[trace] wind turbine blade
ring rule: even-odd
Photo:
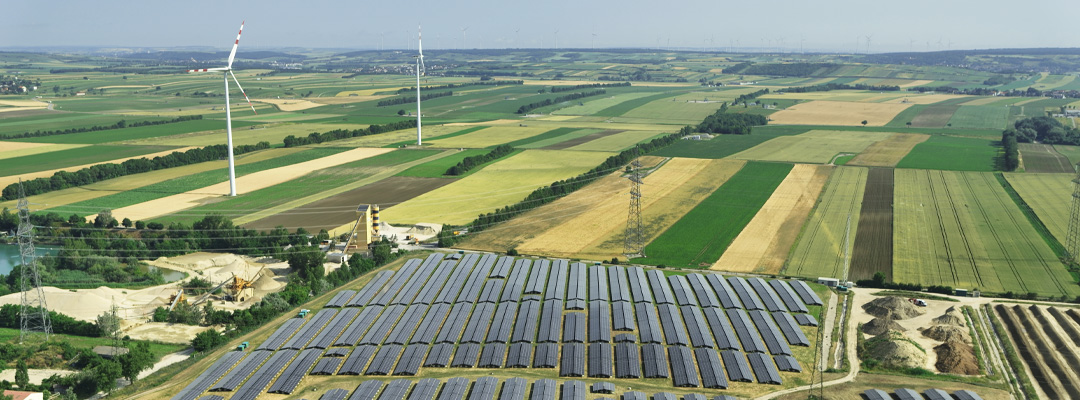
[[[196,72],[204,72],[221,71],[225,71],[229,69],[227,68],[220,67],[216,68],[210,68],[198,69],[188,70],[187,72],[191,73]]]
[[[232,77],[234,81],[249,104],[249,105],[255,114],[257,115],[257,111],[254,109],[253,105],[250,100],[246,93],[239,83],[237,79],[231,70],[227,71]]]
[[[237,49],[239,40],[242,33],[243,28],[246,21],[242,21],[242,24],[239,31],[238,30],[238,35],[235,41],[229,56],[228,61],[227,68],[231,69]]]

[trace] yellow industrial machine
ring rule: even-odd
[[[379,205],[360,204],[356,211],[357,219],[355,223],[345,247],[345,252],[360,246],[366,246],[374,241],[380,240],[380,236],[379,229],[380,225],[379,216]]]
[[[185,296],[183,288],[181,288],[175,293],[169,296],[169,310],[172,311],[178,303],[186,301],[186,296]]]
[[[231,280],[226,282],[227,298],[233,301],[241,302],[254,296],[254,285],[265,267],[264,265],[251,279],[245,279],[234,274],[233,275]]]

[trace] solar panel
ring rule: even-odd
[[[431,378],[426,378],[418,381],[409,395],[407,399],[410,400],[434,400],[435,396],[437,393],[441,383],[439,379]]]
[[[779,297],[773,290],[768,283],[761,278],[753,277],[755,278],[749,278],[747,281],[760,298],[766,310],[772,312],[783,311],[787,311]]]
[[[636,327],[634,321],[632,302],[620,301],[611,304],[612,312],[611,311],[612,321],[612,329],[616,331],[633,331]]]
[[[382,382],[375,380],[371,380],[360,383],[349,398],[348,400],[374,400],[382,388],[383,384]]]
[[[627,282],[627,276],[626,269],[621,266],[610,266],[607,271],[608,283],[611,295],[611,301],[616,302],[630,302],[632,299],[629,286]]]
[[[798,362],[793,356],[785,355],[778,355],[774,357],[774,361],[776,362],[777,366],[780,371],[795,372],[802,372],[801,367]]]
[[[556,389],[557,385],[555,381],[550,379],[540,379],[533,382],[530,394],[530,400],[556,400]]]
[[[769,356],[762,353],[748,353],[747,356],[757,381],[759,383],[778,384],[776,385],[782,384],[782,380],[772,360]]]
[[[527,386],[527,381],[523,378],[515,377],[506,380],[503,384],[502,390],[500,392],[498,400],[524,400]]]
[[[359,344],[376,345],[381,344],[389,334],[392,327],[404,311],[406,307],[402,305],[392,305],[385,308],[382,314],[372,323],[371,327],[360,341]]]
[[[503,281],[499,280],[489,280],[484,285],[481,291],[478,301],[480,303],[493,303],[497,302],[503,286]]]
[[[600,265],[593,265],[589,267],[589,276],[588,280],[589,288],[589,300],[592,301],[602,300],[606,301],[610,300],[608,285],[607,269]]]
[[[411,345],[406,347],[401,357],[393,371],[393,375],[398,376],[404,375],[407,376],[415,376],[423,363],[428,350],[428,346],[423,344]]]
[[[601,300],[596,300],[589,303],[590,310],[588,318],[588,337],[589,342],[609,342],[611,339],[611,320],[610,309],[607,301]]]
[[[349,394],[349,390],[339,389],[330,389],[325,392],[322,396],[320,396],[319,400],[345,400]]]
[[[506,345],[502,343],[490,343],[483,346],[479,359],[479,368],[501,368],[504,362],[506,353]]]
[[[455,302],[458,303],[475,303],[480,293],[481,288],[484,286],[488,274],[491,270],[497,258],[494,254],[486,254],[478,260],[478,265],[473,269]]]
[[[510,345],[505,367],[510,368],[527,368],[531,365],[533,346],[529,343],[515,343]]]
[[[588,281],[586,275],[586,266],[582,263],[574,263],[570,265],[568,277],[567,296],[567,300],[576,300],[585,301],[587,298]]]
[[[621,400],[648,400],[648,396],[645,393],[637,391],[629,391],[623,393],[621,397],[620,396]]]
[[[696,348],[694,352],[701,378],[702,385],[706,388],[712,388],[725,389],[729,385],[724,373],[723,365],[718,354],[715,350],[708,348]]]
[[[641,343],[662,343],[663,338],[661,332],[660,322],[657,313],[656,308],[650,303],[635,303],[636,314]]]
[[[740,277],[729,277],[727,280],[735,294],[737,295],[743,306],[747,310],[760,310],[765,308],[761,301],[746,280]]]
[[[323,307],[330,308],[340,308],[346,305],[352,297],[356,295],[357,292],[353,290],[343,290],[336,293],[335,296]]]
[[[627,269],[628,275],[628,280],[631,296],[635,303],[645,302],[648,303],[653,303],[653,298],[652,293],[649,287],[648,281],[645,275],[644,269],[637,267],[630,267]]]
[[[346,303],[346,307],[358,307],[368,305],[371,300],[383,290],[385,286],[392,278],[396,272],[392,270],[384,270],[375,274],[373,278]]]
[[[713,337],[710,333],[708,325],[699,307],[691,306],[680,307],[690,340],[692,347],[706,347],[711,348],[715,347],[715,343]]]
[[[744,353],[733,350],[725,350],[720,353],[729,381],[746,382],[753,382],[753,376],[751,370]]]
[[[980,396],[974,392],[967,390],[958,390],[953,393],[954,396],[960,400],[983,400]]]
[[[310,372],[311,375],[333,375],[341,364],[342,360],[341,358],[320,358]]]
[[[550,261],[541,259],[534,262],[527,280],[524,293],[540,295],[544,294],[544,290],[550,269]]]
[[[298,357],[287,365],[281,372],[280,376],[276,379],[270,387],[268,393],[290,394],[295,390],[297,386],[313,365],[319,358],[322,352],[318,349],[308,349],[302,351]]]
[[[431,347],[425,360],[423,366],[428,367],[446,367],[450,365],[450,359],[454,349],[454,344],[442,343],[440,344],[436,344]]]
[[[616,343],[614,351],[615,365],[615,376],[618,378],[640,378],[641,374],[641,362],[640,353],[637,345],[633,343]]]
[[[807,314],[795,314],[793,317],[798,324],[802,326],[813,326],[815,327],[819,325],[818,321],[813,315]]]
[[[741,350],[738,339],[723,310],[718,308],[706,308],[703,312],[707,322],[711,330],[715,344],[718,349],[730,349]]]
[[[501,302],[519,301],[529,273],[531,262],[529,259],[519,259],[515,264],[513,269],[506,281],[506,286],[499,300]]]
[[[712,289],[709,283],[703,275],[695,273],[686,276],[686,279],[701,307],[722,307],[715,293]]]
[[[409,338],[413,335],[430,306],[423,304],[409,305],[403,315],[391,331],[387,339],[386,343],[391,344],[408,344]]]
[[[344,357],[348,355],[350,349],[346,348],[331,348],[324,353],[324,357]]]
[[[344,362],[337,375],[360,375],[377,350],[377,346],[363,345],[357,347]]]
[[[685,306],[689,305],[698,306],[697,300],[689,284],[684,276],[678,275],[668,276],[668,280],[672,288],[675,298],[676,304],[680,306]]]
[[[558,364],[558,352],[559,348],[557,344],[553,343],[541,343],[536,345],[536,350],[533,361],[533,368],[555,368]]]
[[[707,400],[707,399],[704,395],[698,394],[684,394],[682,398],[682,400]]]
[[[431,273],[430,277],[420,290],[418,295],[413,299],[411,304],[424,304],[429,305],[433,304],[436,298],[448,280],[446,279],[452,272],[457,263],[457,260],[446,260],[441,263],[438,268]]]
[[[495,279],[501,279],[506,278],[509,274],[514,263],[514,258],[509,256],[503,256],[505,257],[500,257],[491,272],[488,276],[488,278]]]
[[[585,313],[572,312],[564,315],[564,320],[562,342],[567,343],[584,343],[586,339],[586,332],[588,325],[588,319]]]
[[[433,304],[451,304],[455,301],[468,280],[470,275],[480,256],[474,253],[466,254],[451,276],[446,280],[446,284],[435,299]]]
[[[891,396],[886,392],[882,390],[878,389],[869,389],[863,392],[864,396],[867,400],[891,400]]]
[[[282,371],[298,352],[294,350],[282,350],[275,353],[258,369],[253,374],[231,397],[232,399],[255,400],[280,371]]]
[[[462,400],[468,390],[470,381],[466,378],[460,377],[455,377],[449,379],[438,396],[436,400]]]
[[[772,316],[789,344],[808,347],[810,343],[802,330],[798,325],[792,315],[786,312],[774,312]]]
[[[359,309],[353,308],[347,308],[342,310],[330,320],[326,327],[305,347],[308,348],[314,348],[325,349],[333,345],[338,336],[347,328],[349,324],[359,313]]]
[[[540,301],[534,300],[532,301],[525,301],[519,304],[511,338],[511,343],[532,342],[536,336],[537,326],[537,320],[540,314]]]
[[[613,393],[616,389],[614,384],[609,382],[596,382],[591,385],[590,392],[594,393],[598,393],[609,394]]]
[[[468,400],[493,400],[497,387],[498,380],[490,376],[485,377],[481,377],[474,382],[473,387],[468,396]]]
[[[585,300],[580,300],[575,299],[571,300],[567,300],[564,304],[566,310],[585,310],[587,304]]]
[[[312,340],[315,336],[334,316],[338,311],[335,309],[322,309],[313,317],[294,335],[282,345],[281,349],[286,349],[299,350],[304,348],[306,344]]]
[[[487,330],[491,324],[491,319],[495,309],[495,305],[490,303],[477,304],[465,327],[465,331],[459,341],[461,343],[481,343]]]
[[[568,264],[566,260],[555,260],[551,269],[544,297],[544,301],[551,300],[564,300],[568,275],[569,275]]]
[[[481,345],[473,343],[469,343],[467,344],[462,344],[457,347],[451,367],[467,368],[471,368],[476,365]]]
[[[389,282],[368,304],[381,305],[385,306],[390,304],[400,290],[404,287],[406,283],[419,268],[422,263],[420,259],[409,259],[397,272]]]
[[[670,304],[661,304],[657,306],[659,314],[659,318],[663,329],[667,345],[689,345],[688,336],[684,327],[678,311],[674,305]]]
[[[668,361],[663,346],[656,344],[645,344],[641,346],[641,350],[643,369],[643,376],[646,378],[668,378]]]
[[[619,334],[614,337],[614,341],[617,343],[637,343],[637,338],[634,334],[628,333],[622,333],[624,334]]]
[[[788,310],[793,313],[805,313],[809,311],[806,306],[799,296],[791,287],[787,282],[777,279],[769,282],[769,284],[779,297]]]
[[[208,389],[225,375],[225,373],[245,357],[246,353],[239,351],[232,351],[226,353],[177,394],[171,400],[194,400],[200,394]]]
[[[473,307],[472,303],[458,303],[453,305],[448,317],[436,336],[435,343],[456,343],[462,332],[462,328],[466,322]]]
[[[374,357],[371,363],[365,371],[365,375],[389,375],[395,363],[403,351],[403,347],[399,345],[387,345],[379,348]]]
[[[926,389],[923,393],[927,399],[932,400],[952,400],[952,397],[946,391],[939,389]]]
[[[780,354],[787,355],[792,355],[791,349],[768,313],[760,310],[754,310],[749,312],[751,318],[758,331],[765,343],[767,348],[771,354],[776,355]]]
[[[562,346],[559,377],[581,377],[585,375],[585,348],[584,344],[576,343],[567,343]]]
[[[662,272],[658,270],[650,270],[646,272],[655,301],[658,304],[674,304],[675,301],[673,292]]]
[[[567,381],[563,383],[560,400],[585,400],[587,395],[585,382],[573,380],[575,381]]]
[[[717,395],[712,398],[712,400],[738,400],[737,398],[732,396],[726,395]]]
[[[612,346],[608,343],[591,343],[588,348],[588,371],[589,377],[609,378],[613,375],[612,354]]]
[[[563,308],[561,300],[549,300],[544,301],[543,308],[541,312],[541,318],[539,326],[538,324],[537,342],[543,343],[548,342],[558,342],[562,331],[562,314]]]
[[[673,394],[665,392],[660,392],[656,393],[652,396],[653,400],[678,400],[677,396]]]
[[[814,291],[805,282],[797,280],[788,281],[792,288],[800,297],[803,302],[809,305],[825,305]]]
[[[707,274],[705,277],[720,303],[721,307],[726,309],[733,308],[742,308],[743,306],[741,302],[727,281],[719,274]]]
[[[433,304],[421,321],[414,334],[409,342],[411,344],[432,344],[439,329],[450,312],[451,308],[450,304]]]
[[[297,331],[307,320],[300,318],[291,318],[276,329],[274,333],[258,347],[254,350],[276,350]]]
[[[510,339],[515,315],[518,304],[513,302],[508,302],[504,303],[500,303],[497,308],[491,323],[490,329],[485,339],[485,343],[507,343]]]
[[[333,346],[352,346],[357,345],[365,333],[371,326],[372,322],[380,315],[384,308],[383,306],[367,306],[362,309],[359,314],[349,325],[334,343]]]
[[[201,397],[200,396],[199,400],[224,400],[224,396],[214,395],[209,395]]]
[[[726,309],[725,311],[729,318],[733,329],[738,337],[745,352],[766,352],[766,345],[759,336],[757,331],[746,312],[741,309]]]
[[[679,387],[697,387],[701,384],[698,378],[698,373],[694,365],[693,357],[690,348],[683,346],[668,346],[668,353],[671,364],[672,377],[674,386]]]
[[[389,382],[383,390],[379,397],[379,400],[404,400],[406,395],[407,394],[412,383],[410,380],[404,379],[400,379]]]
[[[895,390],[894,393],[900,400],[923,400],[923,396],[916,391],[911,389],[901,388]]]
[[[234,368],[214,385],[210,387],[209,391],[233,391],[260,365],[274,353],[267,351],[254,351],[246,357]]]

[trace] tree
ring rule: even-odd
[[[130,347],[128,352],[117,357],[117,360],[120,365],[123,377],[127,378],[129,382],[135,382],[139,374],[153,365],[154,360],[148,342],[137,342],[134,346]]]
[[[135,224],[135,228],[139,230],[147,229],[146,228],[146,223],[142,221],[136,221]]]
[[[884,273],[879,271],[874,274],[872,279],[875,284],[882,288],[885,283],[887,278],[885,274]]]
[[[392,245],[390,241],[384,238],[372,248],[372,259],[376,265],[382,265],[391,260],[392,258]]]
[[[120,332],[121,319],[118,315],[117,308],[114,304],[110,310],[100,315],[96,319],[96,325],[101,332],[102,336],[117,339]]]
[[[869,123],[868,122],[867,120],[863,120],[862,122],[861,120],[861,124],[864,126],[865,126]]]
[[[125,217],[120,224],[126,228],[131,228],[133,225],[132,221],[128,218]]]
[[[25,389],[29,383],[28,366],[25,360],[19,359],[16,365],[15,380],[16,384],[22,389]]]
[[[99,228],[109,227],[113,227],[117,225],[117,221],[113,217],[110,209],[104,209],[99,212],[95,218],[94,223],[94,227]]]
[[[193,339],[191,343],[194,350],[200,352],[210,350],[218,346],[226,340],[224,338],[220,333],[213,329],[209,329],[198,334]]]

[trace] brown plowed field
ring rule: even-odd
[[[1020,143],[1019,148],[1021,155],[1025,172],[1068,173],[1074,173],[1074,169],[1069,159],[1057,152],[1052,145],[1028,143]]]
[[[1060,334],[1055,330],[1056,324],[1051,323],[1036,306],[1030,311],[1019,305],[1008,307],[999,304],[995,308],[1015,344],[1020,356],[1030,371],[1033,379],[1048,398],[1080,398],[1080,391],[1073,366],[1079,356],[1064,341]],[[1036,319],[1041,328],[1036,327]],[[1031,317],[1032,312],[1036,317]]]
[[[272,216],[254,221],[244,225],[247,229],[270,229],[277,226],[285,226],[291,230],[302,227],[316,233],[320,229],[339,226],[355,220],[355,208],[360,204],[379,204],[382,210],[453,182],[455,179],[436,178],[402,177],[395,176],[373,183]]]
[[[869,170],[863,196],[862,206],[852,253],[851,268],[848,279],[853,280],[871,279],[878,272],[884,273],[888,280],[892,279],[893,235],[893,212],[894,170],[889,168],[874,168]]]
[[[592,133],[584,136],[553,144],[542,148],[546,150],[562,150],[592,141],[593,140],[623,132],[625,130],[605,130],[598,132]]]
[[[887,139],[876,142],[868,147],[845,165],[852,165],[876,167],[893,167],[910,152],[914,146],[927,140],[930,135],[899,133],[895,133]]]

